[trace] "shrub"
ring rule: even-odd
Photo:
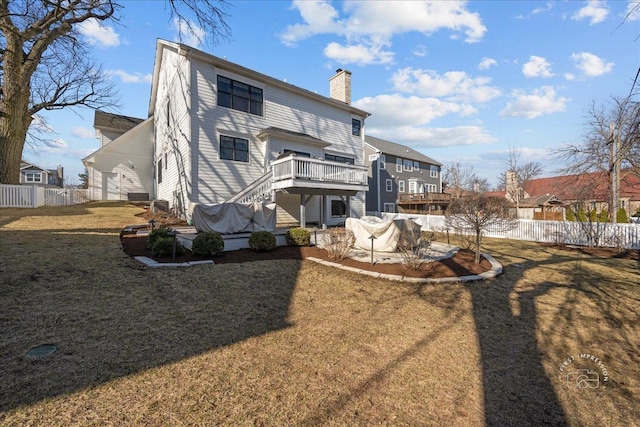
[[[286,239],[287,245],[292,246],[310,246],[310,235],[309,231],[303,228],[297,227],[299,228],[292,228],[288,230],[285,237]]]
[[[221,235],[216,232],[200,232],[193,241],[192,250],[195,254],[203,256],[218,256],[224,252],[224,241]]]
[[[568,221],[575,222],[576,220],[576,215],[573,210],[569,207],[567,207],[566,212],[566,220]]]
[[[161,257],[172,256],[173,254],[174,237],[168,236],[170,237],[160,237],[156,239],[152,246],[151,250],[154,256]],[[176,241],[176,255],[183,255],[186,250],[180,243]]]
[[[170,233],[171,229],[167,227],[162,227],[155,229],[150,232],[147,238],[147,248],[152,249],[155,243],[158,239],[163,238],[171,237],[169,233]]]
[[[262,252],[266,252],[271,251],[276,248],[276,239],[274,235],[270,232],[266,231],[257,231],[252,233],[249,239],[249,247],[254,250]]]
[[[421,270],[422,268],[428,261],[426,257],[430,255],[431,240],[433,239],[433,233],[420,232],[422,231],[414,229],[411,230],[403,231],[400,235],[397,249],[401,256],[401,263],[405,269],[412,270]]]
[[[327,250],[329,258],[335,260],[341,260],[347,257],[355,241],[355,238],[352,232],[342,228],[334,228],[326,231],[323,235],[324,250]]]
[[[629,221],[626,211],[624,208],[619,208],[617,212],[616,218],[616,222],[619,223],[628,223]]]

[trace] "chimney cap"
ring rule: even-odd
[[[343,69],[339,68],[336,70],[336,73],[339,73],[343,71]]]

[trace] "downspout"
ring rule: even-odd
[[[378,157],[377,162],[377,183],[376,187],[377,191],[377,209],[378,213],[382,218],[382,210],[380,209],[381,205],[380,181],[380,175],[381,171],[380,162],[380,157],[383,153],[381,151],[377,150]]]

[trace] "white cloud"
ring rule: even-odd
[[[483,70],[488,69],[492,67],[497,65],[497,61],[494,59],[486,57],[483,57],[481,61],[478,66],[478,69]]]
[[[582,52],[580,53],[575,53],[571,55],[571,59],[576,62],[576,66],[585,76],[594,77],[610,72],[615,64],[612,62],[606,62],[594,54],[586,52]]]
[[[522,68],[522,72],[524,76],[529,78],[538,77],[544,77],[546,78],[551,77],[554,75],[551,71],[551,65],[547,62],[546,58],[537,56],[531,56],[528,62],[524,64]]]
[[[604,21],[609,14],[609,10],[606,6],[606,2],[597,0],[589,0],[587,4],[578,11],[571,16],[571,19],[576,20],[590,19],[590,26]]]
[[[199,48],[203,42],[206,36],[206,31],[195,23],[194,22],[174,17],[172,24],[172,28],[175,32],[175,39],[180,41],[185,44],[192,47]]]
[[[552,9],[554,5],[554,3],[550,1],[546,3],[544,7],[539,7],[535,8],[532,12],[533,15],[537,15],[538,14],[543,13]]]
[[[627,20],[630,21],[636,21],[640,20],[640,3],[636,0],[629,0],[627,7],[627,9],[625,15],[627,16]]]
[[[96,134],[94,129],[91,129],[79,126],[76,126],[71,129],[71,134],[76,137],[85,139],[92,138],[96,138]]]
[[[422,45],[418,45],[413,51],[412,53],[416,56],[421,57],[423,57],[427,55],[428,50],[427,46]]]
[[[395,90],[408,93],[436,97],[445,97],[450,101],[481,102],[486,102],[501,95],[501,91],[494,87],[490,86],[491,79],[487,77],[471,77],[466,72],[460,71],[450,71],[440,75],[436,71],[430,70],[416,69],[409,67],[395,72],[392,78]]]
[[[576,79],[576,76],[572,73],[565,73],[564,76],[567,81],[572,81]]]
[[[119,33],[118,35],[112,27],[103,26],[97,19],[91,18],[78,24],[79,31],[87,40],[89,44],[98,46],[102,48],[115,47],[120,45]]]
[[[362,44],[355,45],[343,46],[338,43],[332,42],[325,48],[324,53],[328,58],[338,61],[343,64],[355,64],[359,65],[380,64],[385,64],[392,63],[394,55],[392,52],[383,50],[382,46],[366,46]]]
[[[388,63],[391,52],[384,51],[380,48],[391,46],[391,40],[396,35],[415,31],[429,35],[439,30],[449,30],[456,34],[463,33],[466,42],[471,43],[479,41],[487,30],[478,14],[467,11],[465,2],[436,2],[398,1],[390,2],[372,1],[368,2],[352,1],[344,2],[342,10],[343,17],[328,1],[315,1],[295,0],[291,8],[299,10],[303,22],[287,26],[280,38],[285,45],[294,46],[297,42],[319,34],[333,34],[346,39],[346,43],[340,44],[333,42],[325,49],[325,53],[333,54],[344,58],[348,48],[357,47],[351,51],[360,58],[364,57],[373,58],[372,54],[378,53],[382,54],[367,63]],[[354,58],[348,58],[350,62],[359,62]]]
[[[370,120],[373,126],[384,127],[394,126],[394,127],[426,124],[437,118],[452,114],[469,115],[477,112],[472,106],[450,102],[446,102],[435,98],[422,98],[415,96],[404,97],[399,94],[381,95],[374,97],[366,97],[354,102],[353,105],[373,114]]]
[[[369,128],[368,133],[377,137],[404,143],[417,150],[424,148],[435,147],[458,146],[478,144],[486,144],[497,141],[485,129],[480,126],[461,126],[449,128],[432,128],[412,126],[402,126],[404,127],[382,128]]]
[[[140,73],[130,74],[123,70],[118,69],[116,70],[109,70],[106,72],[110,75],[119,77],[123,83],[127,84],[132,83],[151,83],[152,79],[152,74],[144,74]]]
[[[529,94],[519,91],[514,91],[514,96],[516,100],[507,104],[506,108],[500,112],[500,117],[523,117],[531,119],[545,114],[549,114],[557,112],[565,111],[567,102],[570,100],[564,97],[559,97],[551,86],[545,86],[534,90]]]

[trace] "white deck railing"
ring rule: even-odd
[[[272,162],[273,174],[273,181],[276,182],[286,180],[305,180],[340,183],[343,184],[367,185],[367,167],[303,157],[290,156],[286,158],[280,159]]]

